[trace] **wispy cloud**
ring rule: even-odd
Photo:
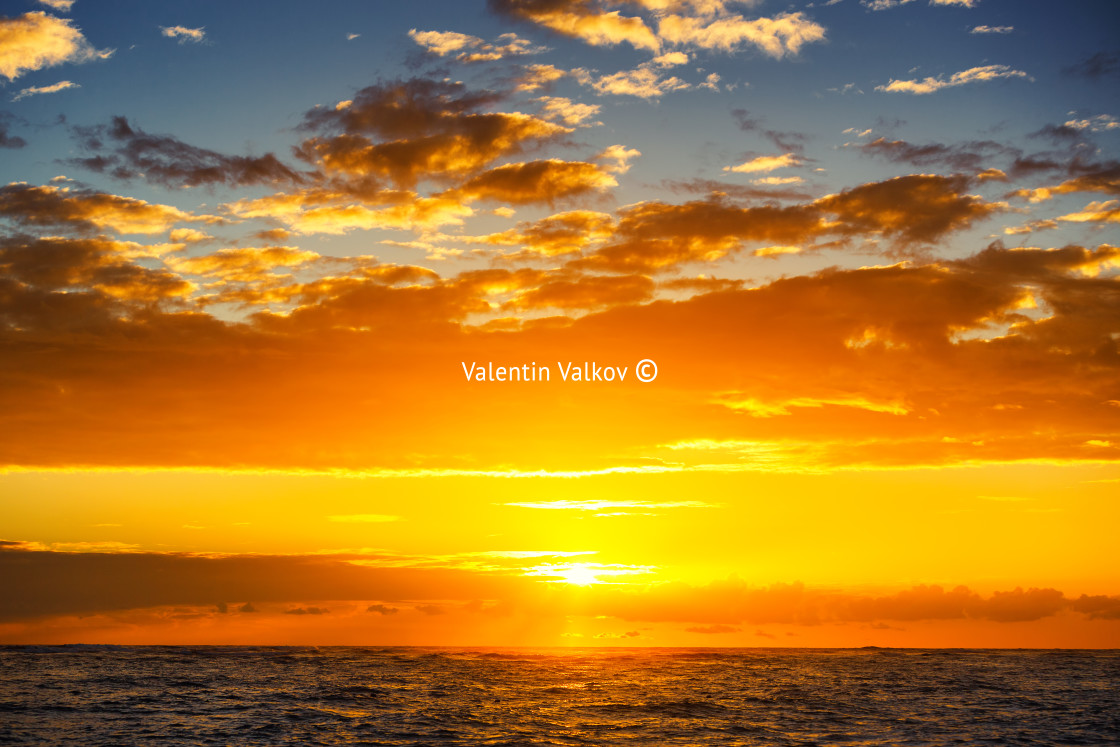
[[[947,79],[942,76],[925,78],[921,80],[892,80],[886,85],[875,86],[877,91],[890,92],[900,92],[920,95],[932,93],[943,89],[1004,78],[1023,78],[1033,82],[1033,78],[1025,72],[1013,69],[1008,66],[999,64],[975,67],[953,74]]]
[[[401,521],[402,517],[394,515],[372,514],[353,514],[349,515],[331,515],[326,518],[331,522],[348,523],[381,523]]]
[[[33,95],[53,93],[68,89],[81,87],[79,85],[68,80],[64,80],[52,85],[37,87],[29,87],[23,89],[11,99],[14,102]]]
[[[205,34],[204,27],[192,28],[177,25],[169,27],[159,27],[163,36],[170,38],[177,39],[180,44],[189,43],[202,43],[205,39]]]

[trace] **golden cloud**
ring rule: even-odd
[[[65,62],[78,63],[107,58],[113,54],[113,50],[95,50],[70,19],[61,19],[39,11],[33,11],[14,18],[0,17],[0,74],[12,81],[24,73],[58,65]]]

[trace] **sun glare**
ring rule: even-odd
[[[559,564],[544,564],[536,566],[527,570],[525,575],[540,576],[549,582],[562,583],[579,586],[589,586],[594,584],[613,583],[626,583],[619,581],[605,581],[599,576],[617,576],[650,573],[652,566],[631,566],[620,564],[578,563],[561,563]]]

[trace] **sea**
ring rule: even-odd
[[[136,646],[0,646],[0,743],[24,745],[971,745],[1120,745],[1120,651],[628,648],[605,649]]]

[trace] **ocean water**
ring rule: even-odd
[[[0,646],[0,743],[78,745],[1120,745],[1120,651],[680,649],[452,649],[448,648]]]

